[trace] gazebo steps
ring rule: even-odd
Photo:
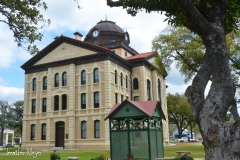
[[[54,147],[50,150],[63,150],[63,147]]]

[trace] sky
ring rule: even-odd
[[[45,0],[49,9],[41,11],[45,18],[51,20],[51,24],[40,31],[44,34],[44,36],[41,42],[37,42],[37,46],[41,50],[54,40],[55,37],[62,35],[74,38],[73,33],[78,32],[82,34],[84,38],[90,29],[102,20],[107,20],[115,22],[120,27],[130,35],[130,46],[141,53],[152,51],[151,42],[154,38],[156,36],[160,34],[162,30],[166,28],[168,22],[163,22],[166,17],[157,12],[147,13],[144,11],[139,13],[134,17],[126,13],[126,10],[121,7],[114,7],[112,8],[106,5],[106,0],[78,0],[81,9],[78,8],[75,0]],[[33,56],[22,48],[18,47],[14,40],[12,32],[6,24],[0,23],[0,67],[0,100],[6,101],[10,103],[24,99],[24,70],[21,69],[21,65]],[[183,78],[177,69],[173,67],[166,78],[167,93],[184,93],[188,84],[184,84]],[[0,15],[0,19],[5,18]]]

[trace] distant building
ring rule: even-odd
[[[14,144],[14,131],[9,129],[5,129],[3,132],[3,146],[7,144],[8,143],[9,143],[9,136],[11,133],[12,139],[10,143],[13,144]],[[0,131],[0,137],[2,135]],[[1,142],[1,137],[0,140]]]
[[[190,137],[188,138],[191,139],[191,131],[190,131],[186,129],[182,132],[182,137],[186,137],[186,138]],[[178,129],[177,129],[173,131],[172,134],[173,139],[175,139],[175,140],[179,138],[179,134]],[[193,139],[196,139],[195,134],[196,133],[192,133],[193,137]]]
[[[153,62],[156,52],[148,52],[140,54],[129,46],[130,42],[130,37],[128,33],[123,31],[120,27],[113,22],[105,20],[98,23],[90,29],[84,40],[82,40],[82,34],[75,32],[75,39],[63,36],[58,37],[41,51],[21,66],[25,71],[24,104],[23,122],[22,149],[30,148],[45,149],[49,149],[53,147],[64,147],[67,149],[109,149],[109,122],[104,120],[105,117],[115,103],[119,103],[126,99],[137,101],[159,100],[166,119],[163,123],[163,133],[164,141],[169,141],[166,95],[165,75],[158,75],[150,63]]]

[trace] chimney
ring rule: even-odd
[[[78,33],[80,32],[75,32],[74,35],[75,35],[75,39],[78,40],[82,41],[82,36],[83,38],[82,34]]]

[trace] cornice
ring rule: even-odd
[[[36,65],[30,66],[23,68],[25,70],[25,74],[35,73],[36,72],[47,71],[49,67],[54,67],[71,64],[79,65],[91,63],[98,62],[102,61],[109,60],[114,63],[122,67],[131,72],[132,66],[131,64],[113,52],[101,52],[103,53],[98,53],[85,56],[78,57],[74,58],[57,61],[43,64]]]
[[[56,37],[55,41],[54,41],[47,46],[33,57],[21,66],[22,70],[23,69],[27,68],[35,63],[45,56],[56,48],[63,43],[71,44],[72,45],[86,49],[91,50],[97,52],[105,52],[110,51],[109,49],[99,46],[97,46],[93,44],[81,41],[71,38],[63,36],[61,36],[57,38]]]

